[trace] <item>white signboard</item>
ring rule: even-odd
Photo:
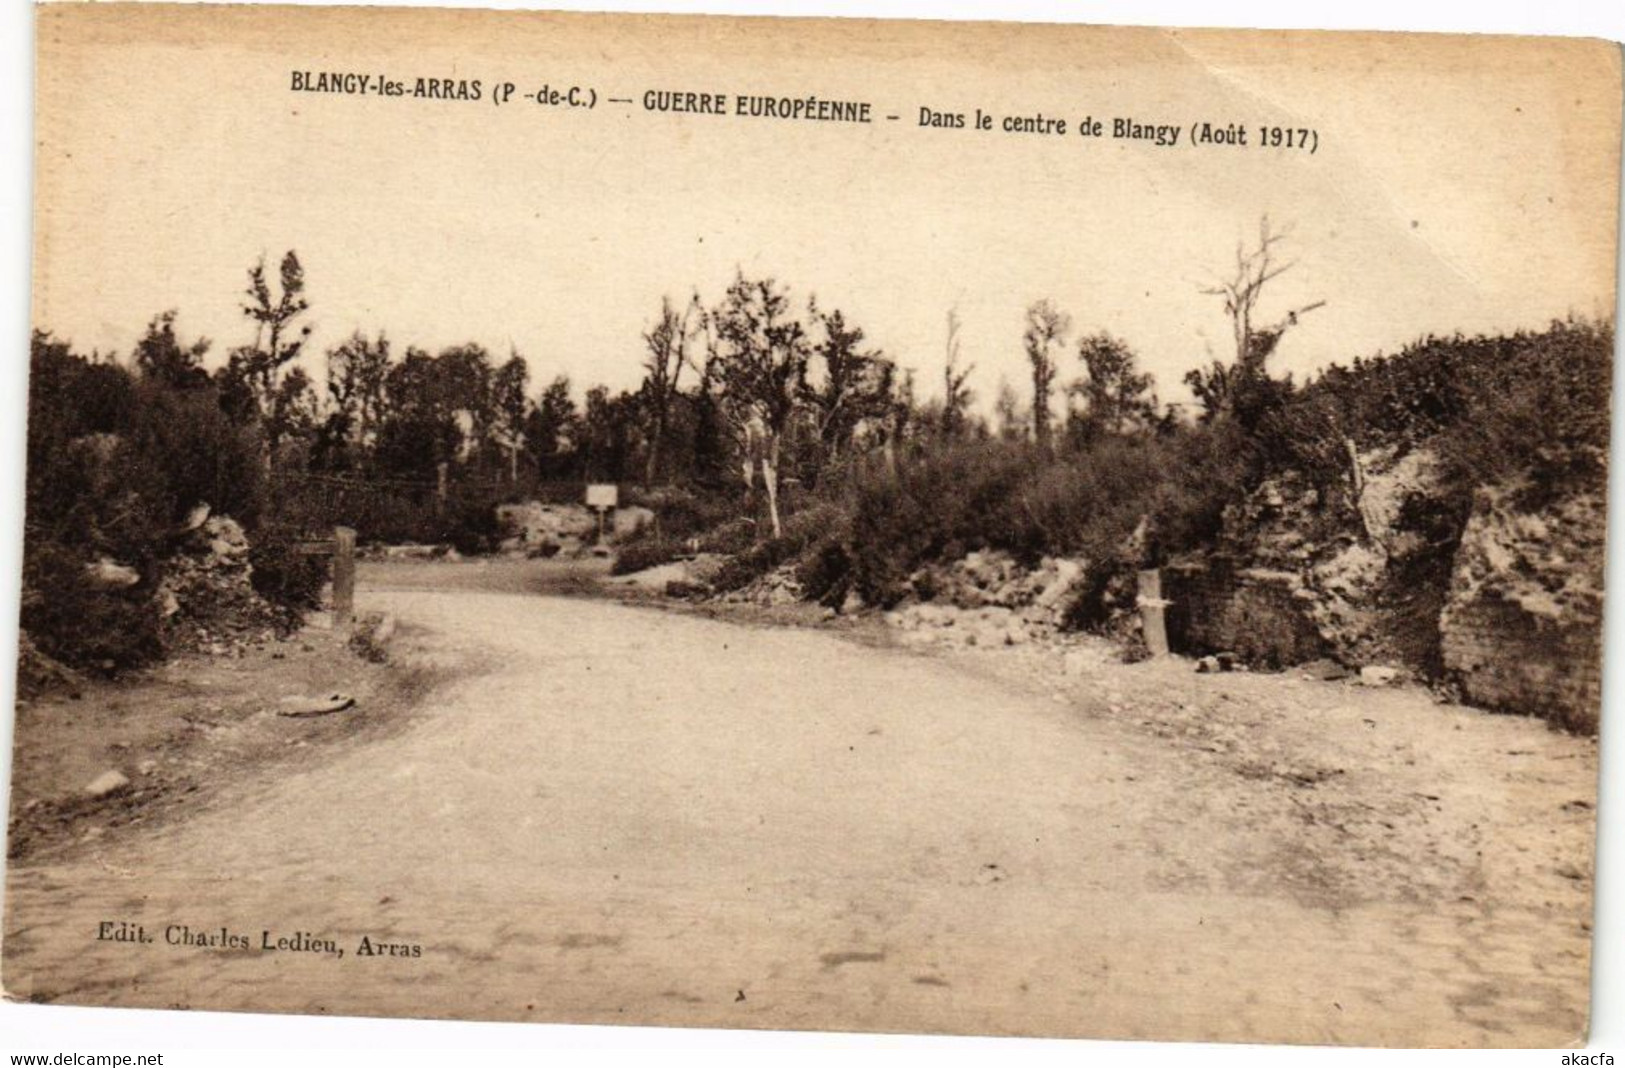
[[[614,484],[589,484],[586,489],[586,503],[588,507],[598,509],[611,509],[616,507],[618,503],[618,487]]]

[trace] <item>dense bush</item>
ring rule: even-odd
[[[107,675],[149,663],[163,654],[158,615],[151,600],[151,586],[145,581],[126,590],[97,589],[86,581],[86,569],[95,556],[86,546],[37,541],[25,548],[21,626],[41,652],[72,667]]]
[[[657,536],[644,535],[631,540],[620,548],[611,567],[611,575],[625,575],[655,567],[678,559],[686,550],[681,542]]]
[[[1532,472],[1535,491],[1555,494],[1581,486],[1599,489],[1605,484],[1610,422],[1613,339],[1611,326],[1569,323],[1555,325],[1543,335],[1518,336],[1495,368],[1475,367],[1470,377],[1472,386],[1465,411],[1441,437],[1440,450],[1458,485],[1479,486],[1520,471]]]
[[[829,537],[832,531],[839,530],[845,519],[842,507],[837,503],[819,502],[791,516],[784,522],[782,536],[759,542],[734,555],[724,566],[713,581],[713,586],[721,592],[740,589],[784,564],[795,562],[815,544]]]
[[[804,552],[796,568],[795,576],[806,598],[833,608],[841,608],[853,586],[853,562],[842,531],[837,530],[826,534]]]
[[[157,617],[149,602],[159,572],[168,513],[163,474],[133,452],[128,437],[138,417],[137,386],[121,368],[80,359],[42,335],[35,335],[31,353],[32,400],[28,430],[28,457],[21,624],[42,652],[71,666],[109,672],[151,661],[161,650]],[[137,570],[142,578],[134,587],[112,590],[93,583],[87,569],[104,557]]]
[[[280,525],[261,525],[250,546],[249,561],[252,568],[251,582],[255,591],[273,603],[295,611],[320,608],[330,566],[326,557],[304,554],[299,551],[300,534],[297,528]]]
[[[657,538],[679,543],[713,531],[740,516],[741,506],[735,493],[702,490],[673,486],[649,491],[631,493],[628,503],[649,507],[655,514],[655,522],[641,531],[639,536]]]
[[[912,455],[895,475],[876,467],[855,478],[851,494],[851,534],[841,551],[850,564],[854,586],[869,604],[891,605],[906,593],[909,574],[928,560],[951,560],[985,547],[1006,550],[1030,565],[1045,555],[1082,556],[1097,568],[1138,567],[1203,543],[1217,532],[1223,508],[1244,489],[1250,464],[1244,450],[1234,448],[1230,429],[1203,427],[1179,436],[1108,437],[1049,458],[1030,445],[990,440],[957,444]],[[841,557],[829,552],[820,567],[836,567]]]
[[[137,385],[129,444],[132,453],[154,473],[161,509],[169,521],[180,521],[199,503],[209,503],[214,514],[230,516],[251,530],[259,520],[265,503],[265,478],[260,436],[253,428],[234,425],[221,410],[215,390],[208,388],[177,390],[144,381]]]
[[[461,554],[472,555],[489,551],[494,548],[499,534],[494,502],[486,494],[461,492],[450,495],[439,521],[435,537],[427,540],[449,543]]]
[[[214,514],[231,516],[247,527],[257,588],[267,598],[292,610],[314,604],[312,561],[300,561],[266,529],[264,465],[257,433],[228,419],[207,379],[188,379],[184,385],[138,377],[120,365],[83,358],[47,335],[35,333],[31,350],[22,625],[40,650],[70,666],[109,672],[140,666],[162,655],[163,647],[156,590],[183,535],[182,520],[199,504],[207,503]],[[130,585],[98,583],[93,570],[108,563],[134,569],[139,579]]]
[[[1020,443],[985,442],[947,445],[906,457],[894,473],[879,465],[857,471],[852,475],[850,548],[854,585],[867,603],[890,606],[903,596],[909,574],[927,559],[953,559],[985,546],[1013,529],[1015,491],[1036,467],[1037,451]]]
[[[1364,449],[1388,446],[1404,451],[1425,445],[1437,451],[1445,463],[1445,484],[1453,493],[1469,496],[1473,489],[1520,471],[1535,471],[1535,482],[1549,488],[1604,481],[1610,412],[1613,330],[1610,324],[1573,321],[1553,323],[1546,331],[1495,337],[1426,338],[1390,357],[1357,360],[1349,367],[1331,367],[1309,386],[1290,395],[1261,421],[1254,445],[1270,468],[1302,471],[1322,486],[1337,487],[1347,478],[1349,441]]]

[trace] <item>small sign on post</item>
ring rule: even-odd
[[[618,488],[616,484],[588,484],[586,488],[586,505],[598,513],[598,537],[597,542],[600,546],[604,543],[605,527],[605,518],[608,511],[618,507]]]

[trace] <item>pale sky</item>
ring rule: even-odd
[[[718,297],[738,266],[842,309],[891,357],[918,372],[922,397],[939,393],[946,312],[957,307],[980,406],[990,405],[1001,375],[1024,387],[1023,309],[1048,296],[1083,330],[1109,329],[1135,347],[1166,400],[1183,400],[1182,373],[1232,349],[1219,301],[1202,293],[1265,214],[1294,231],[1284,252],[1299,263],[1265,299],[1264,316],[1326,299],[1283,343],[1275,366],[1299,374],[1436,333],[1497,331],[1613,312],[1620,103],[1618,49],[1597,43],[1300,35],[1277,38],[1038,27],[559,20],[510,15],[242,10],[212,27],[162,12],[114,13],[103,8],[42,14],[34,320],[81,347],[127,352],[153,313],[175,306],[183,334],[214,338],[216,358],[253,336],[237,305],[250,263],[294,247],[306,266],[317,353],[359,328],[430,349],[476,340],[502,359],[514,345],[530,360],[534,389],[561,372],[577,383],[637,384],[643,331],[665,295]],[[645,113],[640,100],[649,88],[870,100],[878,120],[869,126]],[[486,100],[464,103],[289,92],[294,69],[482,79]],[[1318,153],[1188,146],[1191,122],[1312,126]],[[1065,117],[1066,137],[918,128],[918,109]],[[489,100],[493,82],[584,87],[639,103],[579,111]],[[1181,125],[1175,147],[1076,136],[1084,116]]]

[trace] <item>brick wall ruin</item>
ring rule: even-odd
[[[1601,699],[1601,643],[1604,522],[1602,499],[1581,494],[1554,501],[1533,499],[1529,484],[1515,481],[1480,492],[1458,548],[1437,619],[1438,662],[1395,665],[1456,683],[1470,704],[1536,716],[1581,733],[1595,732]],[[1354,667],[1365,666],[1342,633],[1330,633],[1320,591],[1310,582],[1315,572],[1249,567],[1223,554],[1171,564],[1161,571],[1169,640],[1173,651],[1192,655],[1231,651],[1250,663],[1280,668],[1332,655]]]
[[[1601,638],[1605,549],[1605,512],[1602,497],[1585,493],[1544,501],[1527,480],[1479,490],[1455,559],[1449,594],[1440,621],[1444,668],[1474,704],[1537,715],[1586,734],[1596,730],[1601,698]]]
[[[1237,568],[1221,559],[1173,565],[1162,570],[1163,595],[1168,601],[1167,624],[1171,649],[1187,653],[1232,652],[1249,662],[1280,668],[1323,656],[1326,646],[1300,596],[1301,584],[1296,576],[1288,572],[1257,568]]]
[[[1446,666],[1470,703],[1480,706],[1535,715],[1583,733],[1595,732],[1601,700],[1600,632],[1596,627],[1564,626],[1531,614],[1518,605],[1492,596],[1451,604],[1442,620],[1442,647]]]

